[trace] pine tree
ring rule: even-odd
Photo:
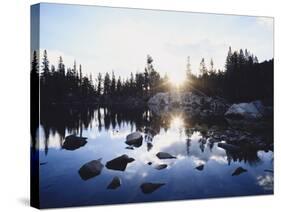
[[[60,55],[59,60],[58,67],[58,71],[61,76],[65,76],[65,65],[64,65],[62,57]]]
[[[190,60],[190,56],[188,56],[187,61],[187,68],[186,66],[187,70],[186,68],[186,75],[188,79],[191,74],[192,74]]]
[[[80,63],[79,68],[79,84],[81,87],[82,81],[82,67]]]
[[[214,63],[212,58],[211,57],[210,64],[209,73],[212,74],[215,72],[214,67]]]
[[[205,60],[203,57],[200,63],[200,68],[199,69],[200,73],[202,76],[207,74],[207,69],[205,64]]]
[[[112,71],[111,84],[111,92],[110,90],[112,96],[113,95],[114,95],[116,88],[116,81],[114,71]]]
[[[102,91],[102,86],[101,88],[102,84],[102,74],[100,73],[98,73],[97,82],[98,82],[97,91],[97,95],[100,96]]]
[[[120,75],[117,82],[117,86],[116,90],[118,95],[121,95],[122,89],[121,91],[122,87],[121,79]]]
[[[47,51],[45,50],[44,50],[42,62],[42,76],[44,79],[44,83],[50,75],[49,62],[47,55]]]
[[[232,70],[232,60],[231,62],[232,54],[232,50],[230,46],[229,48],[226,60],[225,67],[226,72],[231,72]]]
[[[33,53],[33,57],[31,65],[31,72],[32,76],[38,76],[39,74],[39,69],[38,60],[37,53],[35,50]]]
[[[111,83],[110,76],[108,72],[106,72],[104,79],[103,94],[106,95],[110,94],[110,89]]]

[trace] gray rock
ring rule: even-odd
[[[101,159],[97,159],[99,160],[94,160],[89,162],[85,164],[79,169],[79,173],[80,177],[84,180],[87,180],[94,177],[98,176],[101,172],[104,166],[101,162]]]
[[[111,182],[107,187],[107,189],[115,189],[121,186],[121,181],[119,177],[115,176],[112,180]]]
[[[86,139],[88,138],[84,137],[79,137],[75,135],[70,135],[66,137],[64,142],[62,146],[63,149],[70,150],[72,151],[77,149],[83,146],[87,143]]]
[[[156,165],[154,168],[158,170],[161,170],[166,168],[169,166],[166,164],[158,164],[160,165]]]
[[[112,160],[107,162],[106,165],[107,168],[109,169],[123,171],[126,169],[128,163],[130,163],[134,161],[135,159],[129,157],[129,156],[125,154],[123,155],[118,157]]]
[[[163,152],[159,152],[155,155],[160,159],[176,159],[176,157],[169,154],[170,153]]]
[[[200,165],[194,168],[200,171],[202,171],[204,168],[204,164]]]
[[[158,189],[162,186],[166,184],[164,183],[143,183],[140,187],[143,193],[148,194],[153,192]]]
[[[125,144],[126,143],[128,145],[136,147],[140,147],[142,144],[143,138],[141,133],[139,132],[134,132],[132,133],[128,135],[127,135]]]
[[[232,176],[237,176],[245,172],[247,172],[247,170],[241,167],[238,167],[232,174]]]
[[[253,102],[247,103],[234,104],[229,108],[225,114],[226,117],[231,118],[249,119],[253,119],[255,120],[263,118],[265,108],[261,102],[262,101],[257,101]]]

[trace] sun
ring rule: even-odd
[[[185,80],[185,76],[183,76],[180,74],[176,72],[175,73],[171,73],[169,76],[169,80],[172,86],[175,86],[177,88],[181,87],[184,84]]]

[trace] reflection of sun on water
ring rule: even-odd
[[[174,118],[173,116],[170,123],[170,127],[173,128],[182,128],[184,126],[184,122],[182,118],[183,117],[178,116],[174,116]]]

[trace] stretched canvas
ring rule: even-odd
[[[31,205],[38,208],[47,208],[161,201],[179,200],[273,194],[273,160],[273,65],[274,61],[273,46],[273,18],[248,16],[140,9],[118,8],[95,6],[41,3],[31,6],[31,175]]]

